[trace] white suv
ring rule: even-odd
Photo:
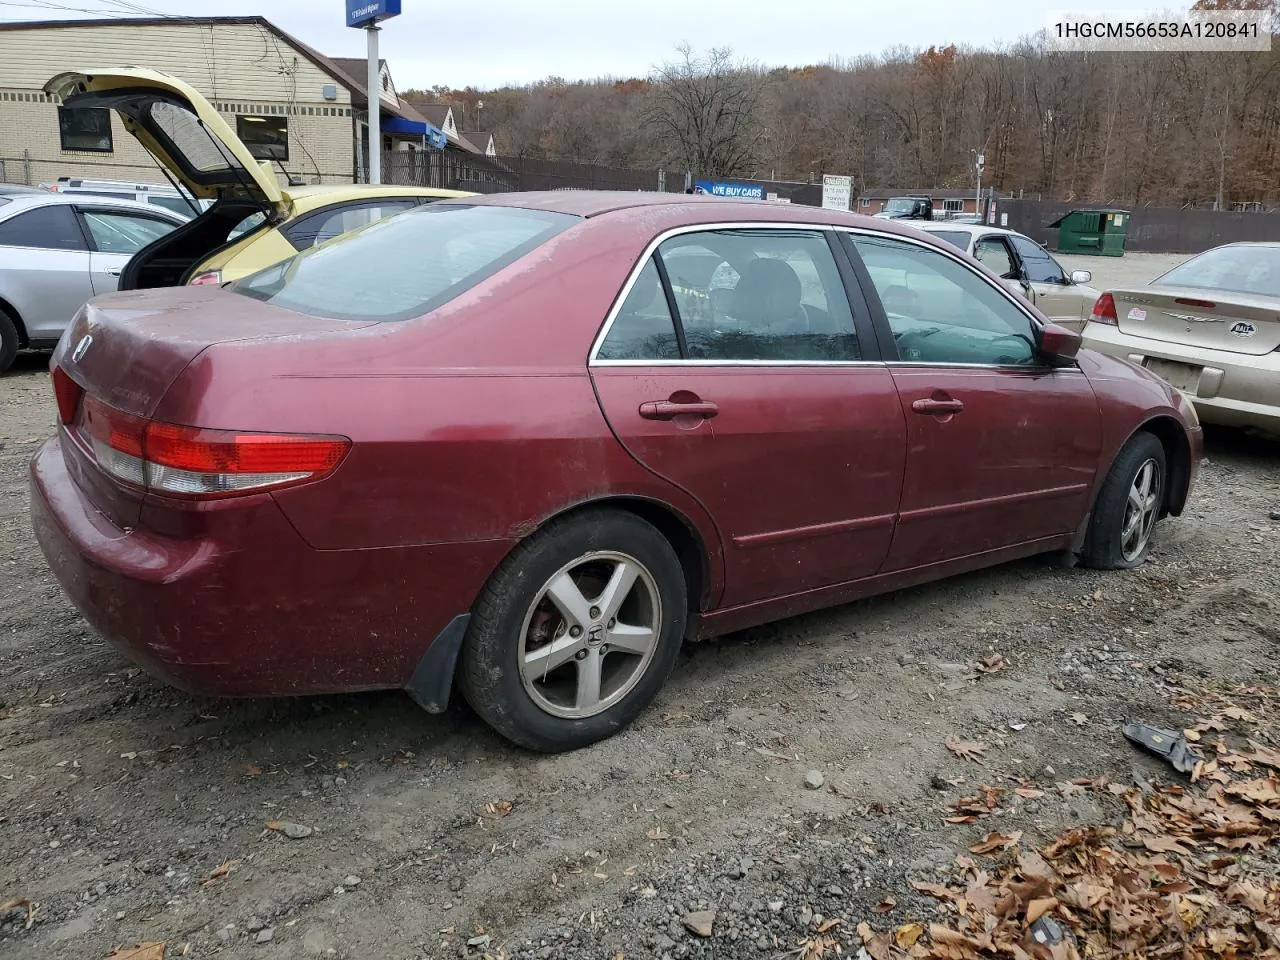
[[[139,184],[122,181],[95,180],[81,178],[61,177],[55,182],[39,184],[44,188],[58,193],[75,194],[87,194],[133,200],[156,205],[189,217],[195,216],[212,205],[212,200],[193,200],[187,193],[174,189],[171,185]],[[193,211],[192,202],[196,205]]]

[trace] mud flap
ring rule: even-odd
[[[470,619],[470,612],[456,616],[437,636],[423,655],[405,689],[412,699],[428,713],[443,713],[448,706],[458,656]]]

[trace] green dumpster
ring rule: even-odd
[[[1130,219],[1128,210],[1109,208],[1075,209],[1048,226],[1058,229],[1055,251],[1062,253],[1085,254],[1120,257],[1124,255],[1124,243]]]

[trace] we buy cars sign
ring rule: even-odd
[[[346,0],[347,26],[362,28],[401,14],[401,0]]]

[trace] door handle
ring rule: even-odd
[[[640,403],[639,414],[644,419],[669,421],[679,416],[698,416],[704,419],[714,418],[719,412],[718,405],[713,402],[704,401],[678,402],[677,401],[651,401]]]
[[[912,405],[913,411],[924,415],[951,414],[963,411],[964,405],[961,400],[951,399],[922,398],[914,401]]]
[[[104,272],[109,276],[118,278],[122,272],[122,268],[118,267],[108,267]]]

